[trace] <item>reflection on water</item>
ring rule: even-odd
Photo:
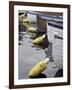
[[[39,74],[40,75],[33,77],[35,76],[30,77],[28,77],[32,79],[41,78],[46,78],[48,77],[44,74],[43,73]]]

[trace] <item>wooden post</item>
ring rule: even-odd
[[[39,16],[37,16],[37,26],[39,31],[42,32],[47,32],[47,24],[46,20],[42,18]]]

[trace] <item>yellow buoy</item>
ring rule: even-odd
[[[34,43],[32,44],[37,44],[42,43],[46,36],[45,34],[37,38],[32,41]]]
[[[23,22],[24,23],[29,23],[29,20],[28,19],[24,19]]]
[[[44,59],[46,60],[41,60],[37,65],[33,67],[29,73],[29,77],[33,77],[37,76],[47,68],[47,65],[50,59],[48,58]]]
[[[24,18],[25,14],[23,14],[18,17],[23,18]]]
[[[23,22],[23,21],[25,18],[25,14],[23,14],[19,16],[19,21]]]
[[[29,25],[29,23],[23,23],[23,25],[27,28]]]
[[[23,25],[26,27],[30,26],[29,25],[29,20],[28,19],[24,19],[23,21]]]
[[[36,32],[36,28],[32,27],[29,27],[28,29],[28,33],[29,32],[33,33]]]

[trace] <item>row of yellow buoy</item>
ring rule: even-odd
[[[31,69],[29,73],[29,77],[33,77],[37,76],[47,68],[47,65],[49,61],[49,58],[44,59],[46,60],[42,60]],[[19,20],[23,23],[23,25],[27,27],[28,32],[33,33],[35,33],[37,29],[33,27],[28,27],[29,25],[29,20],[24,18],[25,14],[19,16]],[[44,40],[46,36],[45,34],[41,36],[40,36],[32,41],[32,43],[36,45],[42,43]]]

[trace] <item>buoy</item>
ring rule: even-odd
[[[23,25],[27,28],[29,25],[29,23],[23,23]]]
[[[26,14],[23,14],[19,16],[19,21],[22,22],[23,22],[25,15]]]
[[[28,19],[24,19],[23,21],[23,25],[26,27],[30,26],[29,25],[29,20]]]
[[[37,38],[32,41],[34,45],[35,44],[39,44],[42,43],[46,36],[45,34]]]
[[[33,67],[29,73],[29,77],[33,77],[37,76],[47,68],[47,64],[49,63],[50,58],[46,58],[45,60],[41,60],[38,64]]]
[[[24,18],[25,14],[23,14],[18,17],[23,18]]]
[[[28,33],[29,32],[33,33],[36,32],[36,28],[32,27],[29,27],[28,29]]]
[[[24,19],[23,22],[24,23],[29,23],[29,20],[28,19]]]

